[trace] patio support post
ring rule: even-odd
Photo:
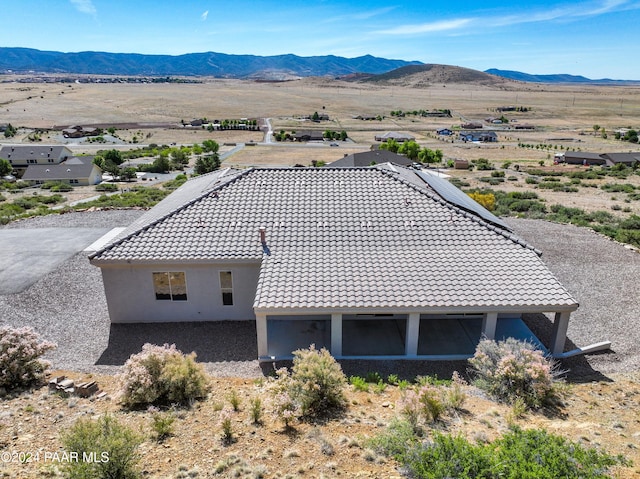
[[[482,336],[487,338],[491,340],[495,339],[495,335],[497,322],[497,318],[498,314],[495,312],[488,312],[483,315],[482,328],[481,332]]]
[[[420,323],[420,313],[411,313],[408,317],[407,323],[405,343],[405,356],[417,356],[418,352],[419,329]]]
[[[256,316],[257,343],[258,353],[258,358],[262,358],[268,356],[267,324],[267,319],[266,314],[258,313]]]
[[[552,355],[561,354],[564,350],[570,315],[570,312],[556,312],[553,325],[551,351]]]
[[[335,314],[331,314],[331,355],[334,357],[342,357],[342,314]]]

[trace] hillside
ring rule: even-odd
[[[493,87],[502,86],[511,83],[511,81],[500,77],[476,70],[457,66],[434,64],[426,64],[422,65],[407,65],[386,73],[373,76],[362,81],[385,85],[389,85],[413,87],[424,87],[436,84],[459,83],[479,85]]]
[[[592,79],[582,76],[566,74],[552,74],[542,75],[530,74],[517,71],[494,69],[485,70],[486,73],[517,81],[537,83],[558,83],[581,84],[601,84],[624,85],[638,85],[640,81],[630,80],[596,79]]]
[[[292,54],[272,56],[240,55],[230,55],[216,52],[196,53],[175,56],[165,55],[147,55],[127,53],[89,52],[66,53],[22,48],[0,48],[0,72],[11,72],[15,73],[28,72],[108,75],[137,75],[160,76],[172,75],[195,76],[209,76],[227,78],[249,78],[258,79],[262,77],[271,80],[313,76],[337,76],[363,72],[379,74],[407,65],[420,63],[401,60],[391,60],[367,55],[355,58],[347,58],[330,55],[324,56],[302,57]]]

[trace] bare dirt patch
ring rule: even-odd
[[[398,464],[367,449],[366,439],[382,432],[398,413],[395,406],[402,393],[396,386],[389,386],[381,393],[356,391],[349,387],[347,411],[341,417],[318,423],[296,423],[290,432],[271,413],[271,405],[261,381],[227,378],[211,378],[211,392],[205,401],[195,403],[191,409],[175,411],[174,433],[160,444],[154,439],[150,411],[124,412],[117,403],[114,377],[101,375],[89,376],[68,372],[58,372],[78,381],[94,379],[113,398],[100,400],[65,397],[49,392],[46,387],[3,400],[1,439],[4,453],[32,453],[31,459],[23,463],[16,459],[1,462],[0,471],[6,477],[26,478],[37,477],[58,477],[62,463],[51,458],[51,453],[62,453],[60,435],[81,418],[88,419],[109,413],[144,436],[144,441],[139,449],[144,477],[157,478],[187,477],[180,472],[199,478],[228,477],[324,477],[401,478]],[[640,394],[637,375],[615,375],[611,381],[570,385],[564,407],[556,414],[528,413],[520,418],[515,417],[509,407],[490,400],[473,387],[464,388],[467,396],[463,411],[446,417],[428,429],[462,435],[472,441],[492,440],[508,430],[510,423],[524,427],[541,427],[586,446],[602,449],[612,454],[622,454],[637,465],[616,469],[616,477],[633,478],[640,477],[638,466],[640,426],[637,417]],[[229,396],[233,390],[241,399],[240,410],[232,415],[233,443],[223,443],[219,408],[230,407]],[[262,398],[264,409],[263,423],[255,424],[251,422],[249,399]]]

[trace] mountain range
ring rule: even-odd
[[[460,81],[480,81],[483,73],[511,80],[541,83],[560,83],[637,84],[638,82],[606,79],[592,80],[585,77],[564,74],[552,75],[534,75],[508,70],[490,69],[483,72],[464,68],[439,65],[426,65],[418,61],[393,60],[367,55],[354,58],[346,58],[332,55],[304,57],[290,54],[272,56],[236,55],[212,52],[177,55],[152,55],[128,53],[86,52],[68,53],[24,48],[0,47],[0,73],[30,73],[140,76],[200,76],[279,81],[314,76],[349,77],[359,80],[362,73],[370,81],[372,75],[384,75],[380,80],[390,80],[406,74],[413,74],[418,70],[431,70],[437,67],[458,68]]]

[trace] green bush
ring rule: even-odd
[[[120,400],[125,407],[132,408],[153,404],[169,405],[171,404],[188,405],[195,400],[205,396],[208,388],[207,383],[207,377],[201,364],[195,362],[195,353],[186,356],[173,345],[158,346],[145,343],[140,353],[132,355],[125,364],[119,376],[120,388]]]
[[[310,417],[318,417],[325,416],[345,408],[347,404],[344,389],[347,383],[347,379],[338,363],[325,348],[317,350],[313,344],[307,349],[295,350],[291,373],[282,368],[277,371],[277,379],[273,379],[270,390],[273,396],[275,413],[288,425],[295,416]]]
[[[101,417],[96,421],[80,419],[63,435],[62,440],[65,451],[70,454],[74,454],[77,460],[71,460],[64,464],[66,475],[69,479],[136,479],[142,476],[137,467],[140,457],[137,448],[142,442],[142,438],[125,426],[119,423],[114,417],[106,415]]]
[[[512,403],[518,398],[522,399],[529,408],[538,408],[551,403],[558,398],[560,392],[557,379],[560,374],[556,364],[530,343],[509,338],[503,341],[496,341],[483,339],[479,342],[475,354],[469,361],[475,379],[474,383],[480,388],[486,391],[498,400]]]
[[[366,380],[366,379],[359,376],[351,376],[349,379],[350,384],[355,388],[353,389],[357,391],[368,392],[369,390],[369,384]]]
[[[488,479],[501,478],[522,479],[526,478],[545,479],[567,478],[598,479],[611,478],[607,470],[617,464],[626,465],[630,464],[621,456],[615,457],[591,448],[587,448],[542,430],[523,430],[514,428],[490,444],[473,444],[462,437],[435,433],[432,440],[420,445],[414,444],[409,450],[396,455],[404,462],[411,476],[420,479],[475,479],[479,478]]]
[[[118,185],[111,183],[101,183],[95,186],[95,190],[99,192],[114,192],[118,191]]]
[[[316,350],[314,344],[309,348],[294,351],[294,356],[291,376],[292,380],[292,396],[300,402],[301,411],[304,416],[322,416],[332,411],[341,409],[346,406],[346,399],[344,395],[344,391],[347,381],[340,365],[331,355],[327,349]]]
[[[152,427],[156,441],[161,442],[173,434],[173,425],[175,421],[175,416],[171,412],[163,413],[158,410],[152,410]]]

